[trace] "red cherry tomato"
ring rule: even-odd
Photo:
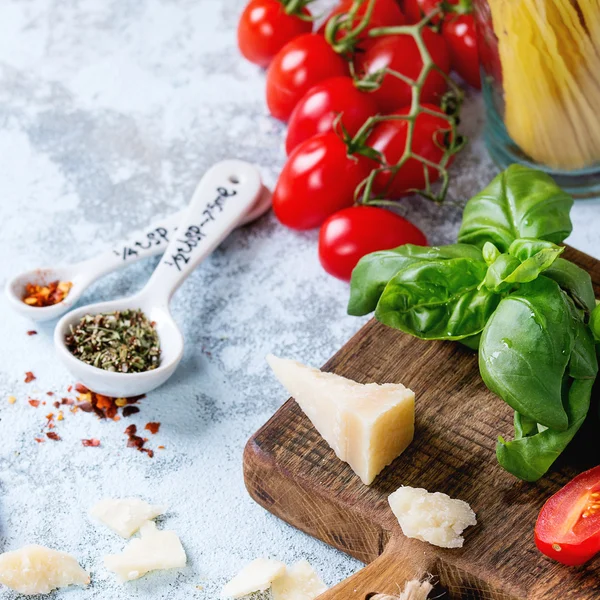
[[[435,10],[439,8],[443,0],[403,0],[403,10],[408,24],[412,24],[416,23]],[[459,4],[461,0],[447,0],[447,4],[455,5]],[[434,23],[439,23],[440,18],[436,16],[432,21]]]
[[[581,565],[589,560],[600,551],[600,508],[596,508],[600,505],[600,465],[577,476],[548,500],[541,510],[535,528],[535,543],[539,550],[547,556],[566,565]]]
[[[371,206],[354,206],[340,211],[329,217],[320,230],[319,241],[319,258],[324,269],[330,274],[342,280],[350,280],[352,271],[362,257],[372,252],[394,248],[404,244],[427,245],[427,241],[423,233],[407,220],[388,210]]]
[[[300,230],[318,227],[327,217],[341,209],[353,205],[355,189],[368,175],[374,163],[363,157],[348,157],[346,145],[335,133],[331,132],[318,135],[305,141],[293,151],[281,173],[272,198],[274,212],[281,223],[291,228]]]
[[[434,163],[439,163],[444,153],[440,146],[444,146],[444,133],[452,130],[448,119],[440,109],[433,105],[426,104],[425,107],[440,113],[440,117],[421,112],[416,119],[412,142],[412,149],[414,153]],[[396,198],[409,194],[413,190],[423,189],[426,185],[425,168],[421,162],[414,158],[410,158],[395,174],[385,171],[377,175],[374,182],[373,191],[378,195],[382,195],[389,198]],[[406,144],[408,128],[408,120],[391,120],[382,122],[375,126],[367,140],[367,145],[381,152],[388,165],[396,165],[404,154]],[[439,178],[439,171],[432,167],[426,167],[428,171],[428,179],[431,184]],[[392,114],[407,115],[410,111],[409,106]]]
[[[336,117],[341,114],[341,124],[350,135],[355,135],[368,118],[377,114],[377,104],[372,96],[362,92],[357,89],[351,77],[335,77],[324,81],[309,90],[296,106],[291,116],[286,141],[286,150],[288,154],[303,141],[320,133],[331,131]]]
[[[283,3],[279,0],[250,0],[243,12],[240,19],[237,32],[238,46],[243,56],[251,62],[266,68],[279,51],[291,40],[301,35],[312,32],[312,22],[301,18],[295,14],[287,14]],[[301,13],[307,17],[311,16],[310,11],[304,6]]]
[[[280,120],[287,121],[296,105],[310,88],[326,79],[337,76],[347,75],[348,69],[346,61],[332,49],[323,36],[316,34],[306,34],[296,38],[284,46],[271,63],[267,73],[266,92],[268,106],[272,115]]]
[[[472,14],[467,14],[463,15],[448,15],[445,20],[442,27],[442,34],[447,43],[451,59],[452,67],[468,84],[478,89],[482,88],[481,87],[478,46],[474,18]]]
[[[395,0],[375,0],[369,23],[361,35],[358,45],[361,51],[366,50],[366,45],[367,35],[370,30],[377,27],[392,26],[400,26],[406,24],[406,20],[401,10]],[[342,0],[333,10],[326,21],[322,24],[318,31],[319,33],[324,34],[327,25],[332,17],[349,12],[353,6],[354,0]],[[365,15],[369,4],[369,0],[365,0],[358,10],[352,22],[350,29],[357,27],[361,22]],[[348,32],[348,28],[339,29],[337,39],[341,38]],[[371,39],[367,43],[371,44]]]
[[[386,68],[396,71],[413,80],[418,78],[423,68],[423,63],[419,49],[413,37],[409,35],[394,35],[381,38],[371,46],[362,54],[357,54],[355,60],[358,72],[362,74],[372,74]],[[403,106],[410,105],[412,96],[412,87],[391,73],[386,73],[380,87],[371,94],[376,98],[381,111],[387,113],[392,112]],[[442,36],[429,29],[425,28],[423,32],[424,41],[434,62],[444,73],[448,73],[450,69],[450,60],[446,43]],[[420,99],[422,103],[438,101],[448,85],[441,73],[431,70],[428,75],[422,88]]]

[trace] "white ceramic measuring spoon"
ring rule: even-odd
[[[185,210],[184,209],[168,217],[155,221],[152,225],[136,234],[127,240],[114,245],[112,249],[94,258],[77,263],[53,268],[41,268],[19,274],[8,281],[5,288],[6,295],[12,307],[21,314],[35,321],[46,321],[60,317],[74,306],[84,292],[91,284],[104,275],[145,258],[163,253],[168,241],[172,238]],[[69,293],[63,301],[47,307],[28,306],[22,301],[27,283],[45,285],[56,280],[69,282],[73,284]],[[271,207],[271,192],[262,185],[261,193],[248,213],[238,226],[247,224],[263,215]]]
[[[68,313],[58,322],[54,334],[54,344],[59,357],[76,380],[95,392],[114,397],[128,397],[146,393],[164,383],[174,372],[183,355],[184,339],[170,313],[169,305],[172,295],[200,262],[210,254],[244,219],[261,193],[262,187],[260,176],[256,168],[242,161],[228,160],[213,166],[200,181],[189,206],[185,211],[174,238],[170,241],[159,264],[145,287],[132,297],[85,306]],[[84,315],[119,311],[126,309],[141,309],[151,321],[155,322],[161,349],[160,365],[156,369],[140,373],[110,372],[84,363],[72,355],[65,344],[65,337],[70,331],[70,326],[76,324]]]

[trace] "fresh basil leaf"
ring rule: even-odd
[[[544,272],[544,276],[557,282],[562,289],[573,299],[577,306],[583,309],[588,313],[594,310],[596,304],[594,291],[590,274],[586,271],[568,260],[559,258]]]
[[[454,258],[447,260],[425,260],[412,264],[395,275],[387,285],[378,303],[375,315],[378,320],[387,325],[423,339],[460,340],[480,333],[499,302],[500,298],[486,289],[478,289],[486,271],[486,265],[483,260],[476,262],[469,258]]]
[[[487,288],[492,291],[498,292],[510,286],[505,283],[512,273],[521,266],[520,260],[508,254],[501,254],[492,265],[489,266],[483,284]]]
[[[490,242],[486,242],[483,247],[482,252],[483,257],[485,261],[488,266],[492,265],[499,257],[501,253],[495,245]]]
[[[482,262],[483,258],[480,250],[474,246],[463,244],[457,244],[440,247],[424,247],[407,244],[395,249],[371,253],[360,260],[352,274],[350,296],[347,312],[351,315],[361,316],[374,311],[386,285],[394,275],[411,264],[423,260],[445,260],[459,257],[468,258],[476,262]]]
[[[550,248],[541,250],[536,254],[527,259],[518,266],[510,275],[506,277],[505,282],[510,283],[527,283],[533,281],[542,273],[549,268],[564,250],[564,248],[558,247],[551,249]]]
[[[481,334],[479,334],[461,339],[460,342],[461,343],[468,348],[476,351],[479,349]]]
[[[598,373],[598,361],[596,353],[595,342],[590,328],[580,319],[575,319],[575,338],[574,345],[569,365],[569,375],[575,379],[590,379],[595,380]]]
[[[525,437],[529,437],[538,433],[538,424],[533,420],[515,411],[514,416],[515,439],[517,440]]]
[[[568,427],[568,418],[563,406],[561,389],[563,377],[567,368],[574,342],[574,335],[571,314],[567,299],[556,283],[542,276],[530,283],[522,284],[518,291],[502,299],[483,331],[479,352],[479,364],[482,377],[488,388],[499,396],[515,410],[535,421],[558,431],[565,431]]]
[[[561,432],[546,429],[537,434],[524,436],[512,441],[507,442],[500,438],[496,448],[497,459],[500,465],[506,470],[522,480],[533,482],[542,477],[565,449],[585,421],[589,408],[593,384],[593,380],[573,380],[566,394],[567,398],[566,404],[569,426],[565,431]],[[529,432],[530,422],[527,426]]]
[[[590,328],[593,336],[596,342],[600,344],[600,304],[592,311],[590,319]]]
[[[525,238],[518,238],[509,246],[508,253],[516,258],[521,262],[524,262],[528,259],[533,257],[544,250],[560,250],[559,254],[564,251],[564,247],[559,246],[551,242],[537,239]]]
[[[501,173],[482,191],[466,203],[458,242],[473,244],[482,249],[486,242],[491,242],[502,252],[507,252],[514,240],[520,238],[535,238],[552,242],[558,244],[568,237],[573,229],[569,214],[573,203],[572,197],[558,187],[551,177],[544,173],[521,165],[512,165]]]

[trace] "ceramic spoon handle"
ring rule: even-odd
[[[170,241],[175,235],[177,226],[185,213],[185,209],[166,217],[159,219],[146,228],[134,234],[127,240],[115,244],[111,250],[104,252],[98,256],[80,263],[78,267],[85,278],[91,281],[108,273],[148,257],[162,254]]]
[[[151,295],[154,302],[167,304],[175,291],[203,259],[210,255],[213,251],[245,217],[250,209],[260,196],[262,189],[261,179],[258,170],[250,164],[239,160],[227,160],[213,166],[204,176],[198,185],[190,204],[177,227],[176,235],[169,243],[160,262],[142,293]]]

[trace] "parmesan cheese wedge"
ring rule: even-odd
[[[117,574],[121,581],[127,581],[139,578],[151,571],[164,569],[181,568],[186,565],[186,554],[176,533],[172,531],[157,530],[155,522],[149,521],[140,527],[140,537],[131,540],[125,547],[121,554],[105,556],[104,563],[107,569]]]
[[[451,498],[447,495],[439,492],[431,493],[424,489],[404,486],[389,496],[388,501],[406,537],[413,538],[444,548],[459,548],[463,546],[464,540],[461,534],[467,527],[477,525],[476,516],[469,504],[461,500]]]
[[[81,568],[76,559],[67,553],[49,549],[39,545],[29,545],[18,550],[4,553],[0,555],[0,583],[24,595],[48,594],[55,589],[68,586],[73,584],[87,586],[90,582],[89,574]]]
[[[153,519],[165,512],[164,508],[160,506],[151,505],[141,499],[135,498],[127,498],[123,499],[103,499],[91,508],[90,514],[119,535],[125,538],[131,537],[145,522]]]
[[[274,580],[272,584],[272,592],[273,600],[313,600],[326,591],[327,587],[322,581],[312,566],[305,560],[301,560],[287,570],[282,576]]]
[[[241,598],[253,593],[265,591],[271,588],[273,581],[282,576],[286,570],[286,566],[284,563],[274,560],[260,558],[251,562],[245,567],[230,581],[224,587],[221,594],[221,598]]]
[[[340,460],[347,462],[365,484],[370,484],[381,471],[403,452],[414,437],[414,411],[415,397],[413,392],[400,384],[361,384],[337,375],[306,366],[298,362],[269,355],[267,360],[275,375],[293,397],[321,435],[327,442]]]

